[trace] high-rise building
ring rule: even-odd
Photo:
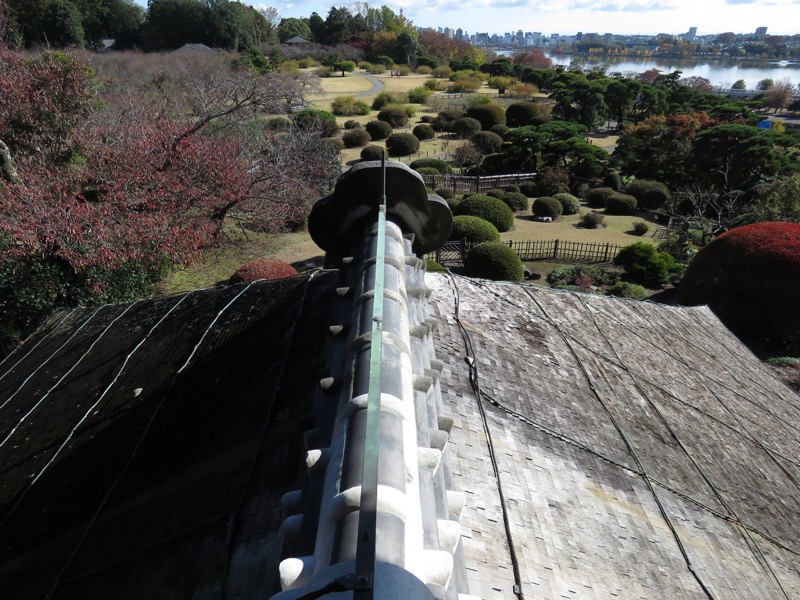
[[[767,27],[758,27],[755,32],[755,36],[763,37],[767,35]]]

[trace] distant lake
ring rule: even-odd
[[[608,74],[618,72],[626,76],[631,76],[653,68],[668,73],[678,70],[682,72],[682,77],[697,76],[710,80],[712,86],[728,88],[736,81],[740,79],[745,81],[747,89],[755,89],[758,82],[764,79],[782,80],[788,78],[796,87],[800,82],[800,62],[782,63],[767,61],[712,60],[699,58],[682,59],[678,58],[560,55],[546,53],[556,65],[568,66],[573,59],[583,64],[585,68],[604,64],[608,65]]]
[[[589,68],[595,65],[607,64],[609,73],[620,72],[624,75],[634,75],[653,68],[668,73],[678,70],[682,72],[683,77],[697,76],[707,78],[713,86],[728,88],[736,81],[740,79],[745,81],[747,89],[754,89],[761,80],[769,78],[777,81],[788,77],[795,86],[800,82],[800,63],[791,63],[780,67],[776,62],[764,61],[736,61],[732,60],[711,62],[701,59],[617,57],[599,57],[554,55],[548,54],[554,63],[567,66],[574,58]]]

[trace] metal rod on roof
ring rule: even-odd
[[[381,158],[382,181],[382,191],[378,207],[378,223],[370,354],[370,369],[367,406],[365,452],[363,464],[358,531],[358,542],[355,567],[356,575],[364,585],[358,587],[354,594],[354,600],[373,600],[376,545],[378,479],[379,466],[382,343],[384,291],[386,209],[386,173],[385,154]]]

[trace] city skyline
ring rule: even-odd
[[[472,34],[484,32],[501,34],[521,30],[572,35],[580,31],[587,32],[654,35],[658,33],[681,34],[696,26],[699,36],[732,31],[736,33],[754,33],[758,27],[767,27],[770,35],[789,35],[800,32],[800,0],[707,0],[701,3],[691,0],[469,0],[457,3],[442,0],[404,0],[400,3],[374,2],[369,5],[376,7],[385,4],[398,14],[401,10],[418,27],[461,29]],[[325,18],[332,6],[342,6],[352,9],[353,3],[279,1],[270,3],[256,3],[255,7],[268,6],[275,8],[281,17],[307,17],[316,12]]]

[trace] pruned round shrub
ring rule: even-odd
[[[381,160],[384,155],[385,149],[379,146],[370,145],[367,146],[361,151],[360,156],[362,160],[370,161]]]
[[[557,218],[563,213],[563,205],[556,198],[544,196],[534,200],[532,207],[532,212],[535,217],[549,217],[555,220]]]
[[[498,135],[502,138],[506,137],[504,136],[511,130],[507,125],[498,124],[493,126],[488,130]]]
[[[291,117],[298,128],[309,131],[318,131],[322,137],[330,137],[335,135],[339,132],[339,127],[333,114],[327,111],[312,109],[304,109],[292,114]]]
[[[396,94],[385,92],[380,92],[373,100],[372,109],[380,111],[389,105],[404,101],[404,99]]]
[[[707,304],[728,328],[749,341],[769,342],[787,347],[791,352],[800,349],[800,312],[797,300],[800,296],[800,223],[788,222],[761,222],[732,229],[716,238],[700,250],[690,263],[679,289],[681,302],[688,305]]]
[[[567,193],[560,193],[552,196],[561,203],[563,209],[562,214],[565,215],[571,215],[578,214],[580,210],[580,200],[574,195]]]
[[[657,288],[669,282],[672,275],[679,275],[682,270],[682,266],[678,264],[672,256],[663,252],[659,252],[655,246],[642,241],[623,247],[614,259],[614,264],[621,266],[634,282],[653,288]]]
[[[628,194],[614,193],[605,198],[605,203],[606,213],[614,215],[629,215],[634,214],[637,204],[636,198]]]
[[[444,188],[435,189],[435,193],[441,197],[446,200],[450,200],[454,199],[455,195],[452,189]]]
[[[622,183],[621,182],[621,177],[618,171],[612,170],[607,173],[604,178],[604,186],[608,187],[616,191],[620,191]]]
[[[479,217],[461,215],[453,218],[453,225],[450,236],[450,240],[460,240],[465,239],[469,242],[475,243],[479,243],[491,241],[499,241],[500,235],[496,227],[489,222]]]
[[[433,128],[428,124],[423,123],[415,126],[412,132],[414,136],[421,141],[435,138],[435,132]]]
[[[480,122],[473,118],[467,117],[463,117],[454,122],[451,126],[451,130],[461,139],[468,139],[477,133],[481,130],[481,126]]]
[[[345,130],[358,129],[363,128],[363,124],[360,122],[356,120],[348,120],[344,122],[343,126]]]
[[[534,119],[543,117],[541,109],[536,102],[523,101],[514,103],[508,106],[506,110],[506,124],[510,127],[519,127],[533,124]]]
[[[405,156],[418,152],[420,145],[419,141],[412,133],[395,133],[386,138],[386,147],[390,155],[395,156]]]
[[[459,119],[464,117],[464,112],[460,110],[441,110],[438,114],[431,122],[431,126],[437,131],[451,131],[453,123]]]
[[[640,236],[644,236],[649,230],[649,226],[647,222],[643,221],[638,221],[633,223],[633,231],[635,235]]]
[[[537,184],[532,181],[524,181],[519,184],[520,192],[529,198],[537,196]]]
[[[483,154],[491,154],[499,151],[503,143],[502,137],[490,131],[481,131],[470,137],[470,142]]]
[[[625,193],[634,196],[642,208],[649,210],[656,210],[665,204],[670,198],[670,192],[666,185],[658,181],[634,179],[625,188]]]
[[[367,103],[352,96],[341,96],[334,99],[331,104],[331,112],[335,115],[341,116],[362,115],[367,115],[370,111],[370,107]]]
[[[342,140],[346,148],[364,147],[372,140],[370,135],[365,129],[351,129],[344,132],[342,136]]]
[[[375,120],[367,123],[364,128],[370,135],[373,140],[383,140],[389,137],[393,132],[392,126],[387,122],[380,120]]]
[[[466,215],[479,217],[488,221],[494,225],[501,233],[509,230],[513,227],[514,221],[514,216],[512,210],[504,203],[499,199],[484,195],[476,194],[463,200],[459,205],[455,212],[456,215]]]
[[[493,103],[488,103],[469,107],[466,111],[466,116],[477,120],[481,125],[481,129],[486,130],[490,129],[493,125],[501,125],[506,124],[506,118],[505,109],[500,105]]]
[[[377,118],[390,124],[393,128],[404,127],[408,124],[409,117],[406,111],[399,107],[386,107],[378,113]]]
[[[520,187],[518,184],[512,184],[502,187],[503,191],[508,192],[512,192],[519,193],[521,192]]]
[[[499,198],[515,212],[527,211],[529,202],[527,197],[523,194],[516,192],[506,192]]]
[[[591,207],[596,208],[605,208],[606,204],[606,199],[610,196],[616,193],[612,188],[606,187],[602,187],[589,190],[586,197],[587,204]]]
[[[648,294],[647,290],[641,285],[620,281],[615,285],[608,289],[608,294],[612,296],[638,300],[642,300],[646,298]]]
[[[259,280],[268,280],[279,279],[293,276],[298,274],[297,270],[290,264],[271,258],[261,258],[248,263],[236,270],[230,279],[230,283],[250,283]]]
[[[409,165],[410,169],[416,170],[423,167],[431,167],[436,169],[442,174],[450,174],[454,171],[452,166],[442,159],[428,158],[420,158],[412,161]]]
[[[464,259],[464,265],[466,273],[471,276],[500,281],[522,281],[524,272],[521,260],[514,250],[502,242],[485,242],[472,248]]]
[[[491,196],[497,198],[501,198],[505,192],[505,191],[500,188],[490,188],[483,193],[486,195]]]
[[[432,167],[422,167],[418,169],[415,170],[421,175],[440,175],[439,171]]]
[[[599,228],[603,226],[604,216],[595,212],[589,212],[581,217],[578,223],[578,227],[586,229],[595,229]]]

